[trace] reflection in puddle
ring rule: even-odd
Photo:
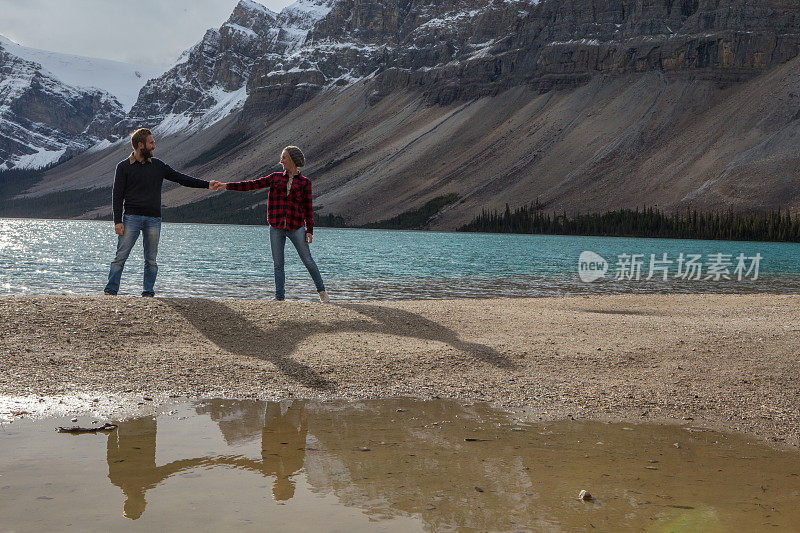
[[[488,406],[400,399],[353,403],[337,402],[211,400],[179,405],[158,417],[134,418],[120,422],[117,430],[104,434],[62,435],[51,430],[63,420],[17,421],[0,429],[0,530],[108,529],[132,523],[162,529],[262,529],[266,523],[279,530],[340,531],[367,530],[572,530],[727,531],[758,530],[773,526],[790,529],[800,523],[800,511],[795,504],[800,493],[800,453],[775,450],[736,435],[724,435],[696,428],[569,422],[526,424]],[[593,494],[592,502],[578,501],[581,488]]]
[[[143,514],[146,504],[145,493],[171,476],[196,468],[210,468],[220,466],[259,473],[267,477],[275,477],[272,491],[275,501],[290,500],[296,491],[291,476],[299,471],[303,466],[308,428],[308,411],[301,402],[271,402],[243,401],[229,402],[211,401],[195,407],[198,414],[208,414],[218,425],[226,442],[231,445],[248,440],[257,433],[261,433],[261,458],[254,459],[239,455],[212,455],[208,457],[175,460],[160,466],[156,466],[156,444],[157,420],[150,417],[133,419],[119,423],[119,429],[108,436],[107,458],[110,482],[122,489],[125,499],[123,515],[135,520]]]

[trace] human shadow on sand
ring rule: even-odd
[[[256,358],[272,362],[282,373],[309,388],[329,391],[335,389],[335,384],[321,376],[311,368],[290,357],[292,351],[286,349],[288,342],[296,343],[297,339],[285,339],[290,335],[302,338],[305,332],[301,328],[306,325],[314,326],[304,321],[291,321],[292,327],[299,331],[289,331],[285,325],[276,331],[266,331],[258,325],[224,304],[213,300],[197,298],[179,299],[164,298],[160,300],[176,310],[207,338],[219,347],[235,355]]]
[[[189,298],[185,299],[161,299],[183,316],[199,331],[217,346],[236,355],[257,358],[270,361],[287,376],[310,388],[321,390],[335,390],[335,383],[324,378],[311,368],[291,357],[297,346],[313,335],[352,332],[394,335],[446,343],[454,348],[479,360],[503,369],[512,370],[519,368],[518,364],[489,346],[464,341],[453,331],[431,320],[405,310],[370,304],[350,303],[337,306],[358,313],[359,317],[336,319],[324,322],[306,319],[275,319],[267,330],[223,303],[214,300]]]
[[[509,370],[519,369],[519,365],[509,358],[499,353],[492,347],[477,343],[473,343],[461,340],[456,332],[438,323],[411,312],[400,309],[371,304],[347,303],[338,306],[354,311],[371,319],[360,323],[350,330],[355,331],[402,336],[445,343],[462,352],[468,354],[474,358],[497,367]]]

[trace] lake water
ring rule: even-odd
[[[118,429],[94,434],[54,433],[54,426],[74,426],[69,417],[34,421],[23,419],[0,425],[0,531],[307,531],[316,532],[393,531],[705,531],[796,531],[800,520],[800,458],[796,451],[778,451],[739,435],[727,435],[692,426],[661,426],[572,421],[530,423],[482,404],[400,399],[355,402],[212,400],[179,403],[117,421]],[[76,424],[90,426],[98,417],[81,416]],[[589,502],[577,499],[581,489],[593,495]]]
[[[483,297],[650,292],[717,292],[738,293],[767,292],[800,293],[800,244],[780,243],[461,233],[316,228],[312,250],[331,296],[337,299],[365,300],[380,299]],[[0,294],[102,294],[117,241],[111,222],[0,219]],[[274,294],[268,227],[164,223],[162,229],[158,260],[159,271],[156,289],[158,296],[269,298]],[[290,243],[286,246],[287,298],[314,299],[314,286]],[[120,294],[138,295],[141,291],[142,247],[139,241],[125,267]],[[578,259],[584,251],[593,251],[609,263],[606,276],[590,283],[580,280]],[[678,270],[678,256],[696,254],[699,271]],[[634,262],[623,257],[641,253],[639,270],[630,267]],[[670,263],[656,264],[649,281],[651,254],[657,262],[665,259]],[[738,255],[749,272],[736,270]]]

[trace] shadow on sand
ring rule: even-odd
[[[301,320],[278,320],[267,330],[219,301],[198,298],[178,299],[160,299],[176,310],[213,343],[225,350],[239,356],[258,358],[272,362],[285,375],[312,389],[330,391],[335,389],[335,383],[324,378],[311,368],[291,358],[298,345],[313,335],[346,332],[385,334],[447,343],[454,348],[474,358],[497,367],[510,370],[517,369],[518,365],[489,346],[464,341],[453,331],[435,322],[408,311],[378,305],[351,303],[337,306],[358,313],[359,317],[348,318],[323,322],[305,319]]]

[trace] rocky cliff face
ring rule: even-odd
[[[767,0],[744,2],[737,0],[668,0],[658,2],[625,1],[547,2],[532,11],[520,24],[517,38],[509,47],[510,64],[517,67],[512,77],[546,86],[599,73],[611,75],[649,71],[662,71],[669,74],[686,74],[724,81],[739,81],[797,56],[800,43],[800,5],[796,2],[780,3]]]
[[[110,94],[102,90],[76,87],[65,84],[37,63],[25,60],[9,52],[0,41],[0,170],[11,168],[37,168],[51,164],[85,150],[107,136],[114,126],[124,115],[122,105]]]
[[[508,30],[516,25],[521,15],[521,9],[530,7],[527,1],[508,0],[496,5],[474,0],[449,1],[431,5],[425,2],[392,0],[382,1],[340,0],[334,4],[330,12],[313,26],[304,45],[295,53],[283,59],[276,69],[275,61],[258,63],[249,87],[248,111],[269,113],[281,109],[292,108],[325,89],[346,86],[367,78],[375,89],[372,102],[393,90],[438,83],[449,65],[461,58],[481,58],[497,40],[506,38]]]
[[[179,132],[190,133],[199,131],[241,108],[247,97],[246,86],[252,75],[255,64],[277,64],[285,57],[295,52],[305,41],[306,35],[315,22],[327,13],[333,0],[302,0],[288,7],[278,14],[251,0],[240,0],[227,22],[217,29],[209,29],[199,43],[182,55],[177,65],[161,76],[150,80],[140,92],[139,98],[126,119],[117,126],[117,133],[123,135],[136,127],[149,126],[159,135]]]
[[[494,2],[484,9],[450,14],[449,19],[463,20],[466,31],[453,31],[454,25],[448,23],[446,33],[432,30],[430,21],[410,32],[400,47],[401,54],[376,81],[377,94],[386,94],[405,85],[422,88],[434,102],[445,103],[461,98],[492,94],[514,85],[527,84],[542,90],[558,87],[573,87],[598,74],[615,75],[651,71],[711,78],[723,82],[740,81],[796,56],[800,46],[800,7],[798,3],[678,0],[647,2],[628,0],[521,3]],[[435,58],[426,56],[433,46],[450,51]],[[423,43],[427,52],[419,52],[414,48]]]
[[[717,1],[675,0],[643,2],[639,0],[537,1],[496,0],[490,3],[465,0],[431,4],[416,0],[338,0],[327,15],[317,22],[298,51],[280,58],[270,57],[254,64],[254,73],[248,85],[247,111],[269,113],[296,106],[329,87],[343,86],[368,77],[372,87],[371,104],[394,91],[412,88],[422,90],[430,103],[447,104],[456,100],[495,94],[514,85],[530,85],[539,90],[576,86],[599,74],[612,76],[651,71],[710,78],[723,83],[741,81],[796,56],[800,47],[800,5],[796,2],[721,0]]]
[[[800,3],[765,0],[746,2],[739,0],[586,0],[565,2],[553,0],[449,0],[432,4],[418,0],[301,0],[277,14],[250,0],[242,0],[222,28],[209,30],[201,42],[185,54],[181,62],[163,76],[147,83],[127,120],[117,130],[121,134],[140,124],[156,125],[160,134],[198,131],[231,112],[243,109],[243,119],[285,112],[329,89],[338,90],[365,79],[372,89],[368,100],[372,105],[395,90],[421,90],[429,103],[446,105],[454,101],[495,94],[514,86],[526,85],[542,91],[558,87],[577,87],[596,75],[614,76],[651,71],[710,78],[723,83],[741,81],[796,56],[800,48]]]

